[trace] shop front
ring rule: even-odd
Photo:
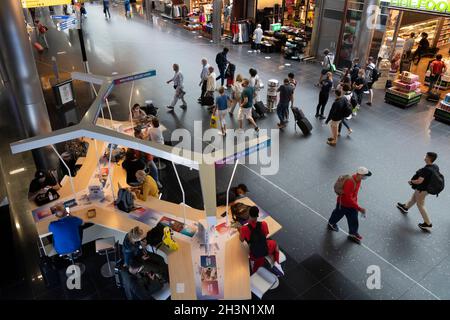
[[[264,34],[262,46],[262,50],[268,52],[278,52],[283,53],[287,59],[299,60],[303,56],[310,54],[310,46],[316,10],[316,0],[258,0],[256,6],[256,23],[261,24]]]
[[[248,1],[224,0],[150,0],[151,11],[158,14],[167,19],[171,20],[187,30],[199,32],[203,36],[218,42],[225,37],[231,39],[233,35],[233,30],[240,24],[246,23]],[[237,30],[242,30],[242,26],[241,28]]]

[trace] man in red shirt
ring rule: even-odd
[[[328,225],[329,230],[338,232],[339,230],[337,223],[345,216],[346,216],[349,228],[349,237],[350,239],[359,243],[362,239],[362,236],[358,232],[359,223],[358,220],[358,212],[361,212],[365,216],[366,210],[358,205],[358,194],[362,180],[364,180],[373,174],[366,168],[364,167],[359,167],[356,173],[352,177],[344,182],[343,191],[337,198],[337,204],[329,220]]]
[[[238,228],[241,242],[245,241],[249,244],[250,252],[250,259],[254,261],[252,273],[257,271],[259,267],[263,266],[265,261],[265,256],[269,255],[273,256],[274,264],[272,271],[279,276],[285,274],[279,262],[279,249],[275,240],[267,239],[269,233],[268,224],[264,221],[260,222],[258,221],[259,211],[258,207],[254,206],[249,209],[249,219],[247,224]]]
[[[446,66],[444,62],[442,60],[442,56],[443,55],[439,54],[436,56],[436,60],[433,61],[430,65],[430,73],[431,71],[430,77],[430,81],[428,93],[430,93],[433,88],[435,84],[439,79],[446,71]]]

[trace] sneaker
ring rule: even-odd
[[[169,109],[167,110],[171,112],[174,111],[174,107],[170,106],[166,106],[167,109]]]
[[[317,114],[316,113],[315,118],[319,118],[319,115]]]
[[[333,141],[335,139],[331,137],[326,140],[328,141]]]
[[[352,135],[350,134],[354,131],[351,129],[352,128],[348,129],[348,135]]]
[[[369,106],[372,106],[372,103],[370,102],[365,103]]]
[[[418,227],[421,229],[425,231],[431,231],[432,225],[433,224],[427,224],[424,222],[425,223],[420,223],[419,222]]]
[[[253,130],[255,130],[255,134],[258,135],[259,133],[259,127],[257,127]]]
[[[187,109],[187,105],[181,105],[180,107],[185,110]]]
[[[285,125],[281,123],[278,123],[277,125],[279,129],[281,129],[285,127]]]
[[[336,142],[333,140],[329,141],[327,141],[327,144],[331,146],[336,146]]]
[[[329,223],[328,224],[328,230],[336,232],[339,232],[339,228],[336,224],[334,225],[333,225]]]
[[[404,205],[406,204],[399,203],[398,202],[396,207],[403,213],[406,214],[408,213],[408,208]]]
[[[319,119],[323,120],[327,118],[323,115],[319,115]]]
[[[351,120],[353,116],[353,112],[350,116],[346,117],[346,120]]]
[[[284,276],[284,272],[281,266],[278,262],[274,262],[274,266],[272,268],[273,273],[275,273],[278,277],[283,276]]]
[[[357,234],[349,234],[348,238],[353,241],[359,244],[359,242],[360,244],[363,238],[361,235]]]

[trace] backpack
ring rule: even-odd
[[[234,220],[248,220],[249,218],[249,214],[250,206],[247,205],[242,203],[237,203],[233,205],[232,204],[231,209],[232,215]]]
[[[444,190],[445,184],[444,176],[440,173],[438,168],[434,168],[436,169],[432,169],[433,172],[430,178],[427,188],[427,192],[432,195],[436,195],[437,196]]]
[[[262,223],[257,221],[255,229],[249,224],[247,226],[251,232],[250,236],[249,245],[251,256],[255,258],[260,258],[264,257],[268,255],[268,250],[267,241],[265,236],[262,232],[261,227]]]
[[[340,99],[344,99],[345,103],[341,110],[341,114],[342,118],[346,118],[350,116],[352,114],[353,110],[351,106],[351,104],[346,97],[344,97]]]
[[[123,211],[128,213],[129,212],[134,208],[134,202],[132,194],[128,189],[124,188],[120,188],[118,192],[116,203],[117,208]]]
[[[58,193],[55,189],[51,188],[44,193],[41,193],[37,195],[36,194],[35,200],[34,200],[37,206],[41,206],[48,203],[58,199],[60,197]]]
[[[359,65],[355,65],[352,69],[350,73],[350,76],[353,83],[358,77],[359,72],[360,68],[360,66]]]
[[[375,67],[374,67],[371,72],[370,77],[372,83],[374,83],[379,79],[380,75],[380,74],[379,70]]]
[[[343,195],[344,187],[345,182],[350,179],[354,182],[355,188],[356,186],[356,184],[352,176],[350,175],[340,175],[334,185],[334,189],[335,193],[339,196]]]

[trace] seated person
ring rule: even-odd
[[[127,233],[123,241],[122,246],[122,250],[124,261],[124,266],[127,267],[133,258],[139,258],[146,259],[146,255],[142,248],[147,246],[146,237],[143,230],[140,227],[136,226]]]
[[[240,241],[242,242],[246,241],[249,245],[250,253],[250,258],[254,263],[252,273],[256,272],[259,267],[263,266],[267,255],[273,256],[274,264],[272,271],[279,276],[285,274],[279,262],[279,249],[275,240],[267,239],[269,232],[267,223],[264,221],[261,222],[257,221],[259,215],[259,211],[258,207],[254,206],[250,208],[248,224],[238,228],[240,235]]]
[[[247,192],[248,194],[248,189],[246,185],[244,184],[239,184],[239,185],[230,189],[229,198],[229,204],[230,206],[239,199],[246,197]],[[226,204],[226,190],[225,192],[219,193],[217,195],[217,206],[225,206]]]
[[[156,273],[150,272],[145,272],[143,263],[136,259],[132,259],[129,266],[128,270],[124,270],[121,272],[122,284],[125,291],[126,296],[128,300],[154,300],[152,295],[160,290],[163,286],[163,282]]]
[[[149,137],[150,140],[157,143],[162,144],[164,144],[164,138],[161,130],[160,125],[158,118],[154,117],[153,117],[151,121],[151,127],[147,130]]]
[[[134,104],[131,110],[131,116],[132,120],[138,122],[144,120],[147,116],[147,114],[141,108],[139,104]]]
[[[154,159],[153,155],[138,150],[134,150],[136,158],[141,159],[143,160],[146,166],[146,171],[150,173],[151,177],[155,180],[159,189],[162,189],[162,185],[159,180],[159,176],[158,169],[154,161]]]
[[[31,182],[29,186],[29,190],[28,195],[29,200],[34,200],[37,194],[45,192],[45,188],[50,187],[54,189],[58,189],[59,187],[57,179],[49,172],[47,174],[44,170],[39,170],[35,172],[35,177]]]
[[[126,170],[127,175],[126,180],[127,184],[131,186],[139,186],[140,183],[137,180],[136,176],[136,172],[140,170],[144,170],[146,166],[142,158],[137,158],[135,154],[135,150],[130,148],[126,151],[126,155],[125,159],[122,164],[122,168]]]
[[[49,230],[53,235],[53,244],[55,251],[59,254],[65,254],[73,252],[81,248],[82,243],[81,240],[81,230],[80,228],[83,224],[83,220],[79,218],[74,216],[70,216],[66,211],[65,207],[61,205],[56,207],[56,211],[55,215],[59,219],[51,222],[49,226]]]
[[[139,190],[136,190],[135,194],[138,199],[143,201],[147,201],[148,197],[149,196],[153,197],[158,198],[159,192],[159,190],[156,181],[149,175],[143,170],[140,170],[136,172],[136,176],[137,180],[141,185]]]

